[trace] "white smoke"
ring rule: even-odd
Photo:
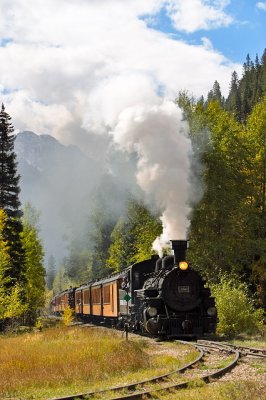
[[[163,225],[163,232],[160,238],[157,238],[153,247],[159,252],[168,245],[170,239],[184,239],[189,225],[188,216],[190,209],[189,205],[190,181],[190,161],[192,154],[191,142],[188,136],[188,125],[182,118],[182,112],[171,100],[158,100],[156,104],[134,106],[126,109],[120,113],[117,124],[111,133],[115,141],[123,149],[130,153],[136,152],[138,156],[137,171],[136,179],[138,184],[146,195],[148,200],[162,210],[161,218]]]

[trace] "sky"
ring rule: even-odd
[[[266,26],[266,1],[260,2],[254,0],[210,1],[193,0],[189,1],[173,1],[171,6],[165,7],[152,19],[147,16],[147,21],[150,27],[161,30],[172,37],[177,40],[182,40],[191,45],[195,44],[200,45],[203,40],[209,41],[211,46],[233,62],[243,63],[248,53],[253,60],[257,53],[260,57],[265,48]]]
[[[66,144],[74,143],[86,148],[86,133],[104,134],[113,130],[121,112],[130,106],[148,102],[154,103],[160,98],[174,99],[180,90],[185,90],[197,97],[207,94],[216,79],[220,83],[223,93],[227,95],[232,72],[236,70],[240,74],[248,52],[253,60],[257,54],[261,57],[265,44],[263,40],[266,36],[266,2],[250,0],[91,0],[1,0],[0,24],[0,89],[1,97],[13,119],[15,127],[19,130],[29,129],[37,133],[51,134]]]
[[[140,188],[164,210],[162,220],[172,219],[174,206],[177,211],[175,226],[184,227],[177,233],[171,230],[170,237],[184,237],[188,226],[187,217],[189,213],[188,198],[196,198],[200,190],[191,189],[188,184],[190,173],[191,146],[187,138],[187,128],[180,111],[172,104],[179,91],[186,90],[195,97],[206,96],[216,79],[220,83],[224,96],[228,93],[231,76],[234,69],[241,76],[242,66],[248,52],[253,60],[257,53],[260,57],[264,51],[266,32],[266,1],[242,0],[38,0],[0,0],[0,100],[4,103],[16,130],[30,130],[38,134],[50,134],[64,144],[76,144],[90,157],[107,164],[110,159],[110,147],[117,146],[121,152],[137,156],[135,180]],[[122,169],[127,170],[128,164],[120,168],[120,181]],[[117,153],[113,152],[112,160],[117,160]],[[186,216],[181,223],[178,219],[180,215]],[[114,163],[106,168],[114,168]],[[180,208],[175,207],[180,202]]]

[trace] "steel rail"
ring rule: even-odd
[[[116,392],[126,390],[130,390],[132,391],[136,389],[136,387],[141,386],[152,383],[162,381],[170,377],[175,374],[181,373],[190,368],[194,366],[194,365],[202,360],[205,354],[201,347],[197,344],[181,341],[179,341],[180,343],[193,346],[195,348],[200,352],[197,358],[191,362],[178,369],[165,374],[161,375],[145,380],[136,382],[126,385],[111,387],[106,389],[90,392],[78,394],[62,397],[50,399],[51,400],[69,400],[88,399],[94,396],[98,396],[105,393],[111,392]]]
[[[202,343],[206,346],[217,345],[223,345],[233,349],[238,350],[242,357],[243,356],[249,356],[262,358],[266,358],[266,349],[254,348],[240,345],[236,345],[226,342],[218,342],[203,340],[198,340],[198,342],[197,343],[201,345]]]
[[[226,343],[226,345],[233,348],[238,350],[241,354],[248,356],[260,357],[261,358],[266,358],[266,349],[255,348],[238,345],[235,345],[230,343]]]
[[[144,397],[152,397],[154,393],[159,393],[159,392],[175,390],[187,388],[195,379],[194,379],[183,382],[169,385],[156,389],[152,389],[144,391],[139,391],[139,392],[126,395],[118,397],[113,397],[109,400],[132,400],[141,399]],[[231,353],[235,354],[234,359],[227,366],[222,368],[215,372],[204,375],[198,379],[206,383],[210,382],[214,379],[216,379],[228,372],[235,367],[238,362],[240,355],[237,350],[231,349]]]

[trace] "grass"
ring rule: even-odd
[[[256,360],[258,361],[254,361],[250,362],[251,367],[255,368],[258,374],[266,374],[266,364],[264,360]]]
[[[144,366],[148,366],[148,361],[143,352],[141,343],[126,342],[121,339],[115,338],[109,331],[104,333],[97,330],[89,330],[75,328],[65,329],[60,328],[46,331],[42,333],[32,333],[9,338],[1,337],[0,342],[1,349],[0,360],[0,395],[5,397],[20,395],[25,392],[35,392],[40,389],[49,392],[52,388],[64,387],[75,388],[80,382],[82,387],[86,383],[88,388],[90,383],[116,374],[121,371],[126,372],[135,371]]]
[[[25,333],[13,336],[0,336],[0,398],[16,400],[50,399],[56,397],[96,390],[143,380],[175,370],[196,358],[197,354],[191,347],[177,343],[165,343],[155,346],[148,343],[142,338],[130,336],[130,340],[126,342],[121,336],[121,332],[100,328],[57,327],[38,332]],[[173,394],[161,395],[157,394],[153,399],[202,400],[208,398],[208,400],[248,400],[252,398],[262,400],[266,398],[259,387],[251,382],[211,384],[207,386],[201,382],[195,389],[193,385],[187,390],[177,391]],[[265,368],[259,361],[254,360],[258,373],[265,373]],[[263,347],[264,342],[248,341],[250,347]],[[248,344],[242,340],[239,344]],[[103,398],[100,394],[98,398]]]
[[[253,338],[242,338],[231,340],[229,342],[235,345],[239,345],[248,347],[253,348],[255,348],[266,349],[266,336],[255,339]]]
[[[45,399],[93,390],[136,381],[165,373],[187,363],[190,358],[196,358],[196,354],[187,350],[183,353],[182,360],[178,359],[178,352],[187,347],[180,345],[175,355],[161,354],[153,354],[152,349],[145,341],[141,339],[126,341],[121,337],[121,333],[106,329],[70,327],[72,328],[55,328],[40,332],[22,334],[11,337],[0,336],[0,399]]]
[[[227,356],[226,359],[222,360],[218,360],[215,364],[215,362],[211,364],[205,363],[197,368],[201,369],[199,370],[212,370],[225,368],[227,366],[235,359],[235,355],[229,355],[231,356]]]
[[[153,399],[174,400],[240,400],[249,400],[253,399],[260,400],[266,400],[265,392],[254,383],[246,383],[242,382],[232,383],[216,383],[207,385],[200,382],[195,388],[191,387],[188,389],[184,389],[167,394],[154,394]]]

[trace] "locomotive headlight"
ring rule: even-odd
[[[186,261],[182,261],[180,262],[179,263],[179,268],[184,271],[185,270],[189,269],[188,268],[188,263]]]
[[[148,307],[147,310],[147,312],[150,317],[155,317],[157,314],[157,308],[153,307]]]
[[[207,310],[207,314],[212,317],[214,317],[215,316],[217,312],[215,307],[209,307]]]

